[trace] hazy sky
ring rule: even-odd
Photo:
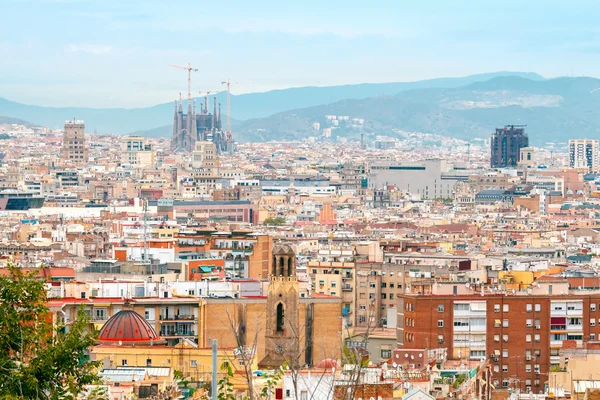
[[[137,107],[172,101],[181,92],[186,92],[186,72],[168,66],[190,62],[200,71],[193,75],[193,90],[217,89],[226,78],[241,82],[232,91],[238,93],[308,85],[332,85],[366,82],[406,81],[504,70],[537,72],[545,76],[576,75],[600,76],[600,6],[596,0],[473,0],[469,1],[453,0],[332,1],[328,0],[229,1],[127,0],[0,0],[0,97],[27,103],[52,106]]]

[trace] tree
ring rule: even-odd
[[[26,273],[13,264],[8,263],[8,275],[0,275],[0,398],[19,399],[75,399],[84,390],[84,386],[98,383],[99,379],[96,372],[97,363],[88,360],[87,349],[95,343],[95,333],[89,330],[89,317],[81,309],[67,333],[64,326],[54,326],[51,320],[51,314],[46,304],[47,296],[45,282],[36,278],[37,271]]]
[[[271,226],[280,226],[285,224],[286,223],[286,219],[284,217],[278,216],[276,217],[269,217],[264,220],[264,225]]]

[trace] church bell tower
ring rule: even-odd
[[[299,345],[301,340],[300,333],[303,329],[299,326],[299,294],[298,281],[296,275],[296,254],[289,244],[274,244],[270,269],[270,280],[267,299],[265,339],[265,356],[259,363],[260,368],[276,368],[286,364],[296,364],[300,362]]]

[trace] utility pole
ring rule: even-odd
[[[212,343],[212,373],[211,396],[211,400],[217,400],[217,395],[218,395],[217,391],[218,381],[218,360],[217,362],[218,356],[218,351],[217,340],[213,338]],[[252,390],[252,388],[249,389]]]

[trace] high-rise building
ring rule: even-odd
[[[572,139],[568,141],[569,151],[569,160],[571,168],[587,168],[592,171],[597,171],[599,168],[599,141],[594,139]]]
[[[491,160],[490,164],[492,168],[512,167],[516,166],[520,158],[520,150],[529,145],[528,137],[523,126],[512,125],[508,125],[503,128],[497,128],[491,137]]]
[[[63,145],[61,153],[61,157],[64,161],[68,161],[76,163],[87,163],[88,159],[88,150],[86,144],[84,133],[85,129],[84,121],[80,120],[67,120],[64,126]]]

